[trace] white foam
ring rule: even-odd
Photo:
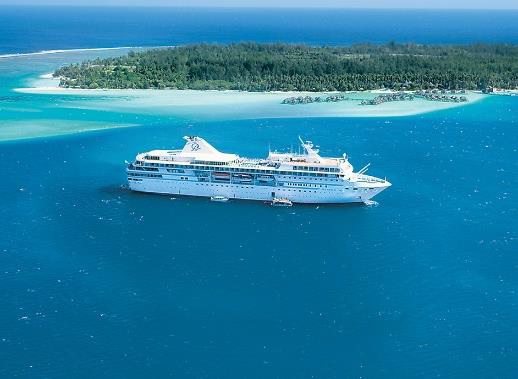
[[[43,50],[38,52],[22,53],[0,54],[0,59],[5,58],[11,58],[32,56],[45,55],[63,53],[85,52],[92,51],[105,51],[114,50],[137,49],[144,49],[165,48],[176,47],[172,45],[165,45],[163,46],[148,46],[150,47],[142,46],[132,46],[110,47],[88,48],[66,49]]]

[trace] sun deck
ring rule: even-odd
[[[352,168],[345,155],[341,158],[333,158],[319,157],[317,148],[314,150],[312,142],[301,142],[307,154],[301,154],[270,152],[266,159],[253,159],[240,157],[235,154],[222,153],[200,137],[183,137],[187,142],[182,150],[155,150],[138,154],[135,165],[162,167],[163,164],[182,165],[188,164],[192,169],[219,169],[223,166],[228,167],[229,171],[236,169],[244,171],[254,170],[271,173],[276,173],[280,171],[320,173],[347,173],[352,172]]]

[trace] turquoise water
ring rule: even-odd
[[[337,378],[352,377],[375,378],[515,378],[518,371],[518,319],[517,196],[518,97],[491,96],[468,106],[414,116],[382,118],[292,118],[200,120],[148,113],[122,114],[116,111],[67,107],[67,96],[26,94],[11,91],[60,64],[107,51],[22,57],[0,61],[0,121],[25,128],[46,120],[72,122],[90,121],[94,127],[115,123],[139,126],[0,143],[2,174],[0,218],[0,376],[5,377],[134,377]],[[299,134],[321,145],[323,155],[338,155],[346,151],[357,168],[371,162],[371,174],[388,178],[394,185],[376,198],[379,206],[296,206],[284,210],[253,202],[215,203],[202,199],[135,194],[125,190],[124,162],[142,150],[179,146],[183,135],[199,134],[222,150],[249,156],[264,156],[268,149],[295,146]]]

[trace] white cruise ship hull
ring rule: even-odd
[[[198,182],[194,180],[179,180],[175,178],[168,179],[160,178],[129,178],[128,183],[131,190],[142,192],[175,195],[181,195],[205,197],[221,196],[231,199],[270,201],[274,198],[285,198],[295,203],[356,203],[366,202],[389,186],[389,184],[381,185],[377,183],[370,183],[367,187],[360,186],[355,189],[341,185],[328,185],[323,188],[310,189],[285,186],[276,186],[205,182]]]

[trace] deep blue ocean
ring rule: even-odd
[[[246,41],[293,42],[320,45],[338,45],[364,42],[385,43],[389,41],[427,43],[470,43],[485,42],[518,43],[518,10],[504,10],[455,10],[382,10],[262,9],[138,8],[36,7],[0,7],[0,53],[29,52],[44,50],[101,47],[172,45],[199,42],[220,42],[224,43]]]
[[[0,142],[1,193],[0,218],[0,377],[69,378],[83,377],[140,378],[518,378],[518,97],[494,96],[468,106],[416,116],[381,118],[322,118],[198,121],[146,115],[140,117],[141,126],[27,140]],[[518,12],[260,10],[32,8],[0,8],[0,51],[5,54],[55,49],[255,40],[337,44],[394,40],[437,43],[474,42],[518,43]],[[376,198],[378,206],[296,206],[282,210],[256,202],[215,203],[202,199],[137,194],[125,190],[124,161],[147,149],[180,147],[183,135],[200,134],[221,150],[256,157],[266,156],[268,148],[294,145],[299,134],[321,145],[323,155],[337,156],[346,151],[357,168],[370,161],[372,175],[387,177],[394,185]],[[78,118],[79,110],[55,110],[53,100],[11,91],[32,74],[46,72],[54,64],[50,55],[45,64],[35,60],[33,72],[0,60],[0,119],[32,120],[28,104],[35,102],[53,117]],[[106,111],[81,110],[86,118],[116,119],[119,115]]]

